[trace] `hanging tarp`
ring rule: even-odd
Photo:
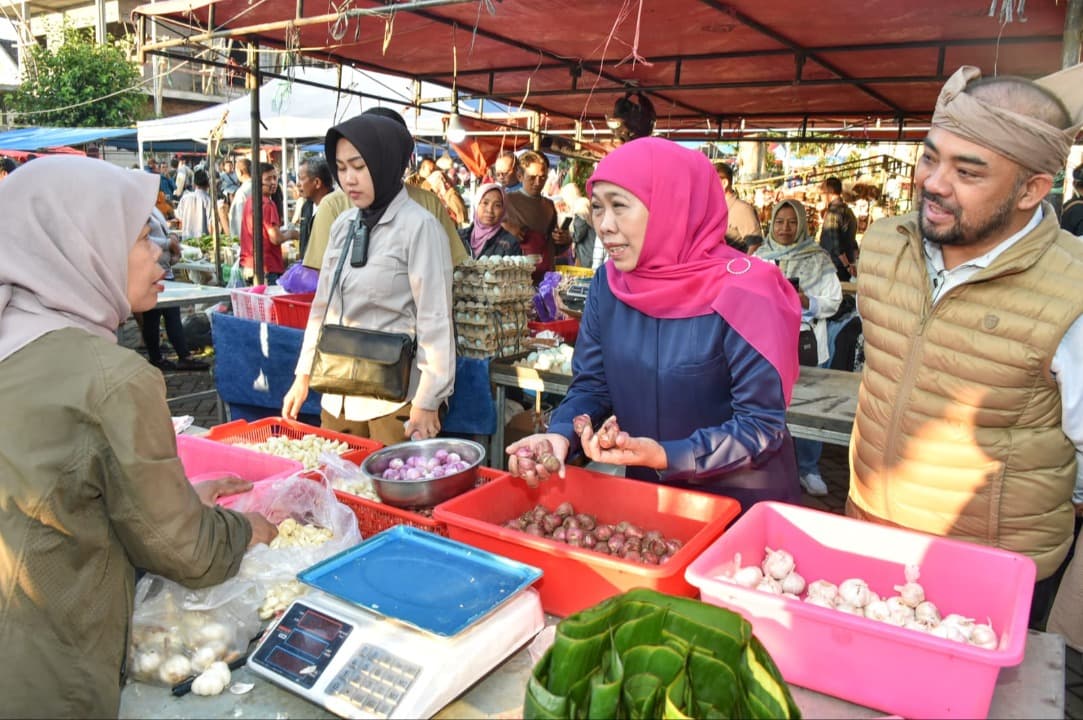
[[[27,127],[0,133],[0,149],[25,151],[30,152],[68,146],[75,146],[128,136],[135,137],[137,131],[132,128],[68,128],[46,127]]]

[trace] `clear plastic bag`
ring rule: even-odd
[[[136,586],[131,642],[128,657],[128,674],[132,679],[153,684],[171,686],[205,670],[215,661],[229,662],[244,655],[252,638],[258,633],[260,626],[257,610],[265,594],[257,580],[236,577],[209,588],[193,590],[159,576],[147,574]]]
[[[360,467],[345,459],[340,455],[326,452],[321,454],[319,459],[322,469],[315,471],[323,476],[333,489],[352,494],[376,502],[382,502],[371,480],[361,472]]]
[[[271,546],[262,544],[250,549],[242,562],[238,577],[258,581],[265,590],[265,596],[258,609],[260,619],[268,619],[284,609],[294,599],[306,593],[308,588],[296,580],[297,573],[334,554],[358,544],[362,539],[356,516],[351,509],[339,502],[326,480],[315,480],[299,475],[289,477],[256,484],[251,491],[240,496],[231,508],[239,512],[258,512],[280,528],[280,535]],[[320,544],[294,545],[284,541],[283,524],[289,519],[301,526],[312,526],[330,531],[330,538]]]

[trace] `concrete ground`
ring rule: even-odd
[[[194,357],[209,360],[212,371],[194,372],[168,371],[164,373],[169,398],[182,398],[170,404],[171,413],[175,416],[192,415],[197,426],[210,427],[219,423],[217,405],[214,398],[183,398],[187,396],[213,389],[213,352],[194,353]],[[829,494],[821,497],[803,496],[805,506],[836,513],[843,513],[848,486],[849,476],[847,448],[825,444],[820,465],[822,475],[829,489]],[[1065,695],[1065,719],[1083,720],[1083,659],[1078,651],[1066,648]],[[134,321],[130,321],[120,330],[120,343],[145,355],[138,329]],[[164,357],[176,359],[163,333],[162,345]]]

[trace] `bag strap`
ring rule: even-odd
[[[340,319],[344,313],[344,298],[342,289],[339,285],[342,270],[346,257],[352,252],[352,248],[354,235],[353,229],[351,228],[337,264],[333,278],[331,287],[325,307],[321,326],[326,324],[327,313],[337,286],[339,290],[340,304]],[[356,222],[362,222],[359,210]]]

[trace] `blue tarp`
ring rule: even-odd
[[[12,130],[0,134],[0,149],[23,151],[29,152],[63,146],[75,146],[130,135],[134,141],[137,131],[133,128],[78,128],[32,127]]]

